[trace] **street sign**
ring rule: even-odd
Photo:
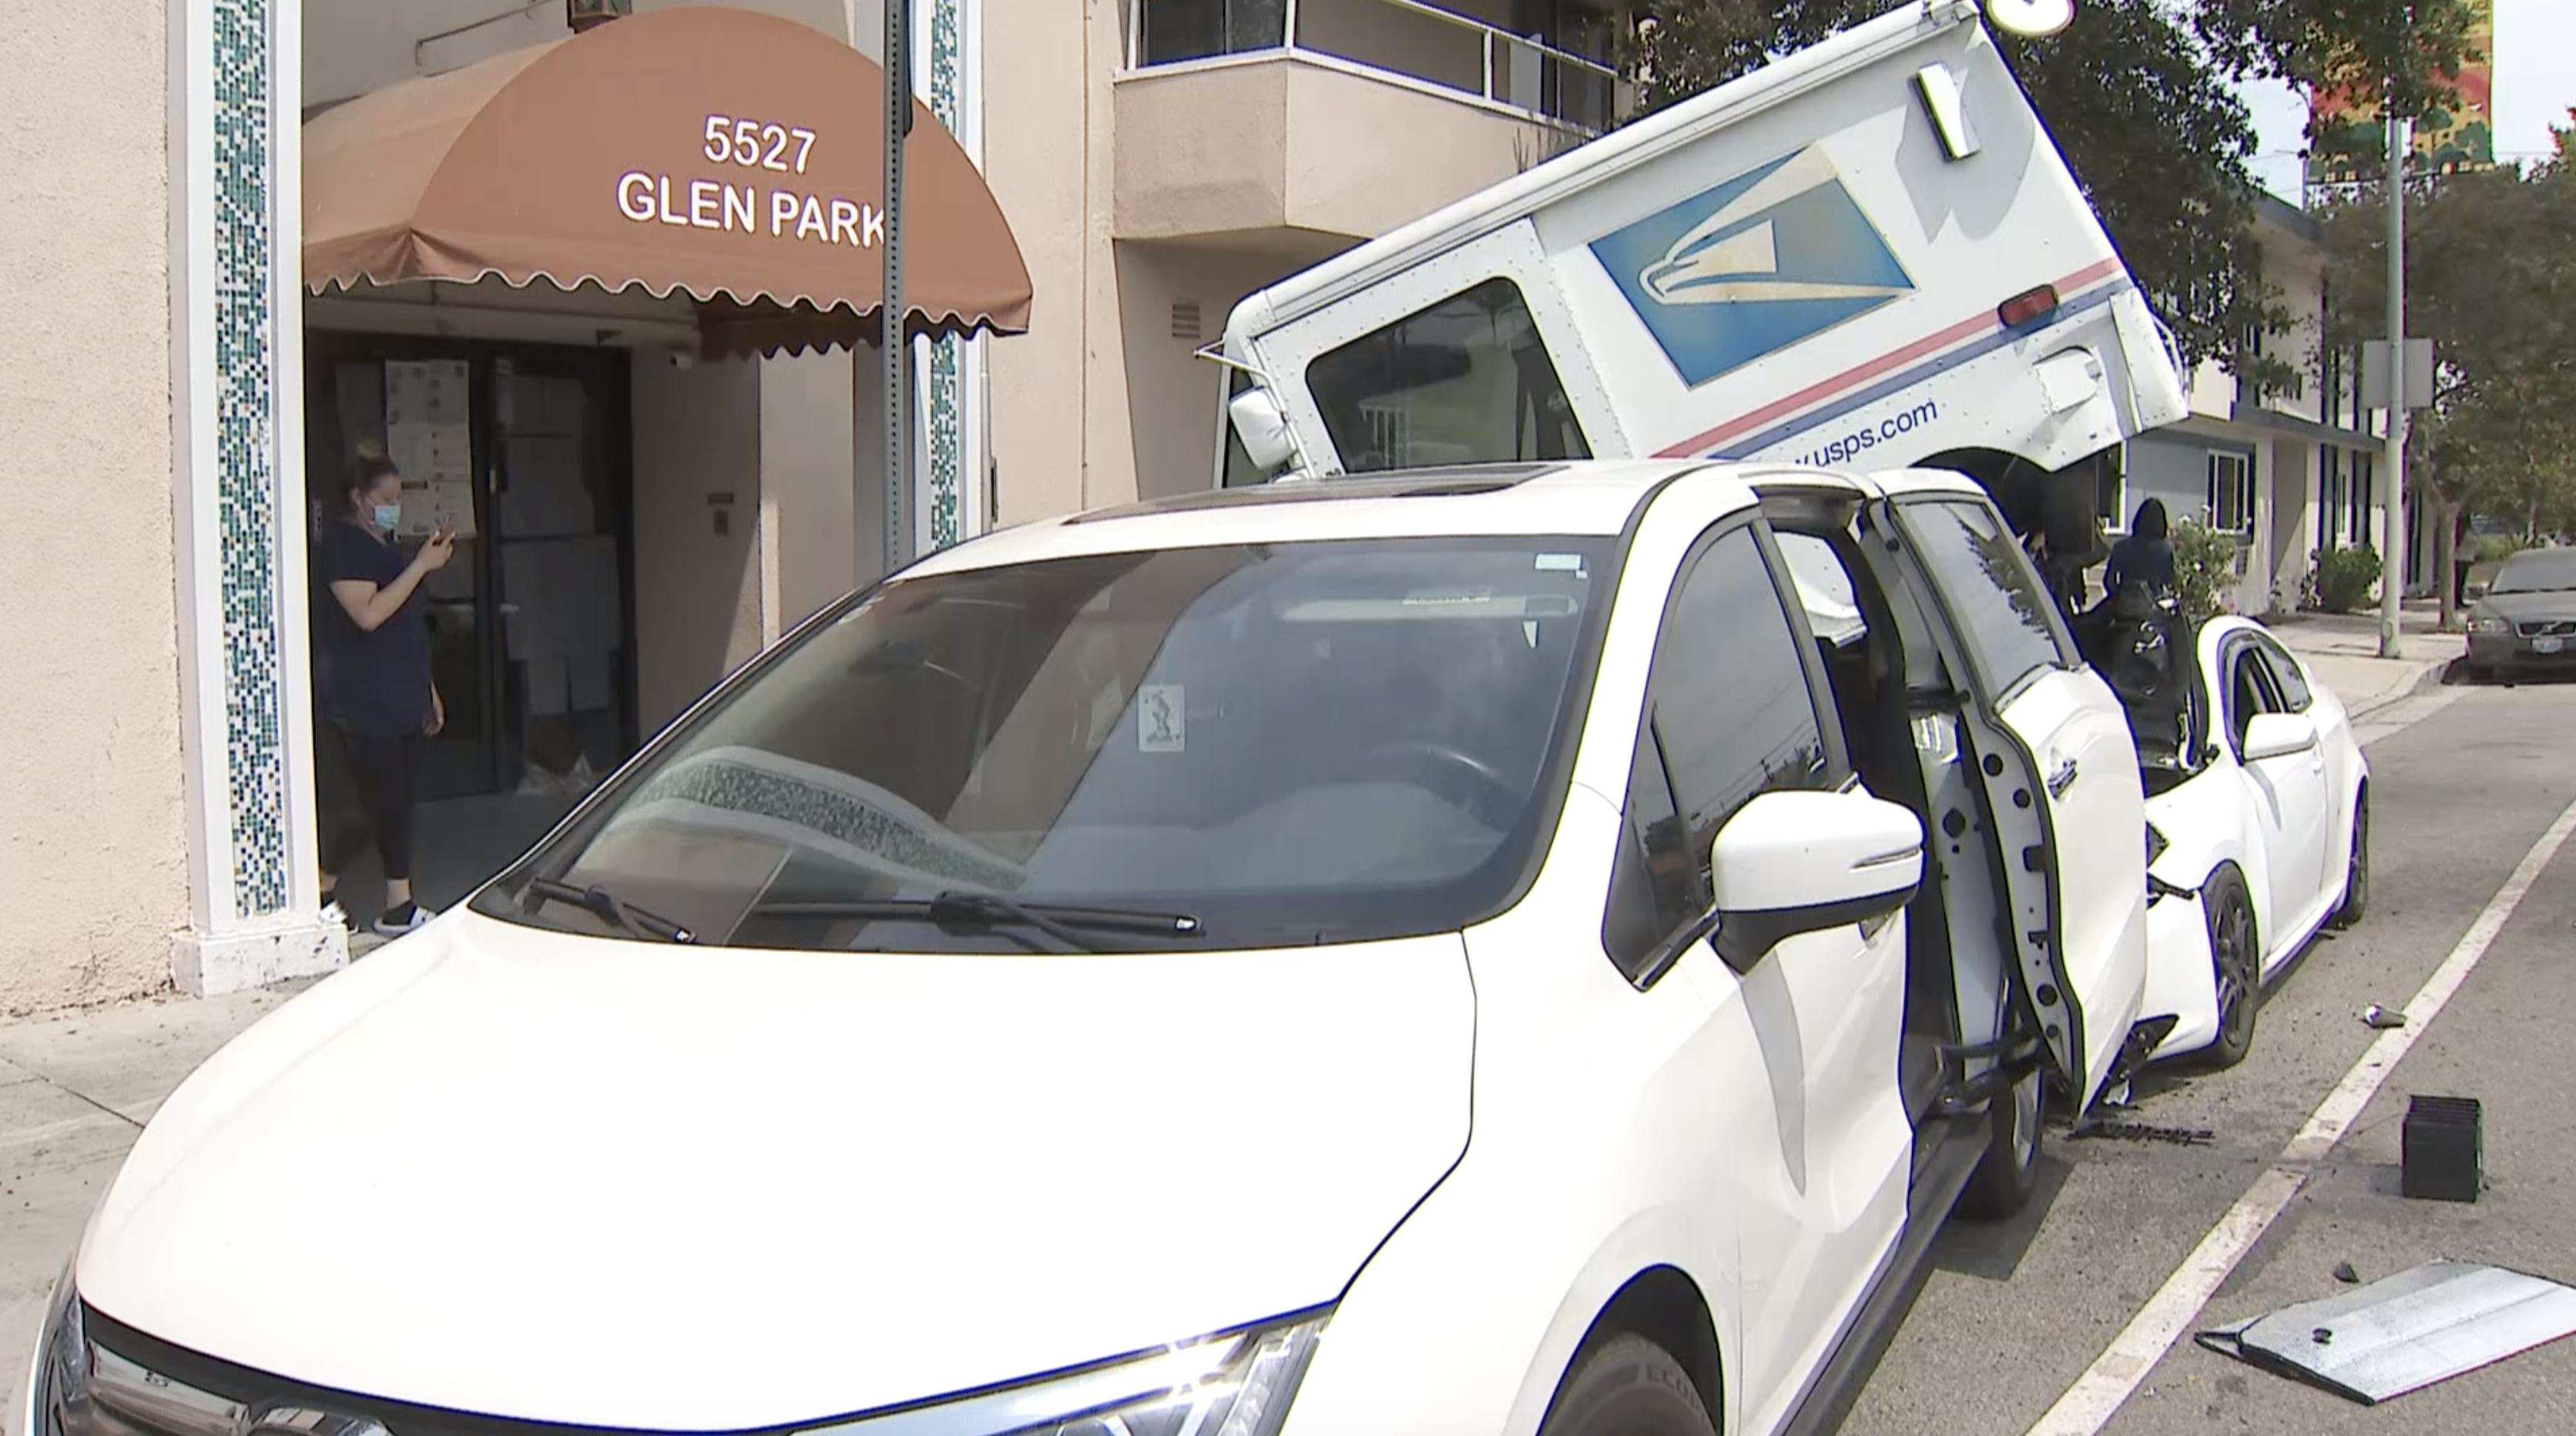
[[[2433,402],[2435,357],[2430,339],[2408,339],[2405,347],[2404,366],[2405,409],[2414,410],[2429,409]],[[2384,341],[2366,341],[2363,351],[2361,373],[2362,407],[2385,411],[2389,406],[2389,342]]]

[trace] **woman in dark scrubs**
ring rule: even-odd
[[[336,609],[326,627],[327,660],[322,670],[321,715],[337,734],[367,820],[366,831],[352,831],[320,855],[324,874],[337,874],[370,836],[382,860],[387,885],[385,911],[372,925],[379,935],[398,937],[424,924],[431,915],[415,902],[411,888],[414,782],[418,742],[442,730],[445,710],[431,678],[429,643],[417,591],[428,573],[445,566],[453,554],[453,533],[443,525],[408,559],[392,539],[401,515],[401,478],[390,459],[367,453],[354,462],[343,496],[343,508],[322,539],[321,563]]]

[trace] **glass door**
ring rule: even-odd
[[[574,797],[633,750],[635,734],[631,648],[627,398],[623,353],[314,330],[308,334],[307,467],[316,523],[339,522],[350,465],[365,445],[387,452],[405,477],[404,519],[396,540],[411,551],[443,520],[455,524],[455,556],[422,584],[421,600],[446,727],[424,745],[419,776],[422,800],[514,793]],[[316,585],[316,607],[331,600]]]
[[[634,748],[627,488],[622,482],[628,437],[621,368],[594,351],[521,349],[496,359],[491,368],[493,462],[490,467],[501,691],[504,695],[501,758],[507,783],[522,795],[577,798]]]

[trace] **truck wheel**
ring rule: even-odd
[[[1669,1353],[1643,1337],[1622,1333],[1585,1357],[1567,1382],[1540,1428],[1540,1436],[1715,1436],[1715,1427],[1687,1373]]]
[[[2223,1070],[2239,1064],[2251,1049],[2262,998],[2260,983],[2260,949],[2253,910],[2242,878],[2231,867],[2218,873],[2203,891],[2217,1000],[2217,1033],[2208,1050],[2210,1065]]]
[[[2019,1213],[2027,1205],[2035,1186],[2035,1164],[2041,1138],[2041,1075],[2035,1069],[2007,1092],[1996,1096],[1988,1103],[1988,1148],[1957,1201],[1956,1213],[1972,1221],[1990,1222],[2005,1220]]]

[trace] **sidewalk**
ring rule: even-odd
[[[12,1424],[43,1302],[97,1200],[145,1123],[183,1078],[238,1032],[309,983],[203,1000],[169,998],[142,1001],[50,1018],[0,1023],[0,1429]]]
[[[2440,633],[2438,607],[2409,605],[2402,615],[2401,637],[2403,657],[2393,660],[2378,658],[2379,620],[2377,613],[2340,615],[2303,612],[2266,623],[2283,644],[2299,654],[2344,703],[2355,718],[2361,718],[2410,696],[2428,678],[2439,674],[2465,654],[2465,635]]]

